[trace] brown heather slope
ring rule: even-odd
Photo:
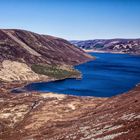
[[[31,32],[23,30],[11,29],[1,29],[0,32],[0,61],[1,63],[4,59],[8,59],[21,62],[25,62],[27,64],[53,64],[59,64],[59,65],[63,64],[70,65],[74,65],[82,63],[87,61],[92,58],[81,50],[75,47],[67,41],[63,39],[45,35],[41,35]]]
[[[140,86],[138,86],[130,92],[124,94],[109,98],[81,97],[63,95],[59,94],[49,93],[46,94],[42,93],[30,93],[16,94],[16,95],[8,93],[8,89],[18,86],[11,83],[10,85],[4,84],[1,85],[0,96],[0,139],[5,140],[54,140],[140,140]]]
[[[31,32],[23,30],[11,29],[1,29],[0,32],[0,81],[8,82],[15,81],[40,81],[44,80],[47,81],[54,78],[54,79],[58,79],[72,77],[76,77],[80,76],[80,73],[72,68],[73,65],[76,65],[90,60],[94,58],[93,57],[87,54],[80,49],[79,49],[75,47],[67,41],[63,39],[45,35],[41,35]]]

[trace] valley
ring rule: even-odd
[[[78,96],[70,94],[64,94],[60,92],[46,91],[45,92],[36,90],[30,91],[25,90],[21,93],[10,92],[14,89],[23,87],[31,83],[57,81],[66,79],[73,80],[82,81],[82,69],[77,69],[81,64],[85,66],[87,70],[93,69],[88,63],[93,63],[98,70],[103,70],[100,74],[106,75],[106,74],[111,72],[101,73],[107,68],[114,68],[112,63],[112,67],[108,67],[105,57],[101,57],[104,61],[100,62],[100,59],[96,58],[94,54],[93,55],[85,53],[81,48],[77,48],[69,42],[63,39],[47,35],[42,35],[28,31],[15,29],[1,29],[0,32],[0,139],[5,140],[56,140],[125,140],[129,139],[134,140],[139,140],[140,134],[140,91],[140,85],[135,86],[133,89],[119,95],[112,95],[109,97],[104,96],[101,97],[92,95],[86,96],[86,91],[84,98],[83,95]],[[132,76],[136,71],[139,76],[139,59],[133,63],[136,57],[130,58],[128,57],[128,62],[136,66],[132,65],[132,69],[124,69]],[[122,57],[113,55],[115,61],[113,61],[112,57],[108,59],[115,63],[117,59],[118,65],[115,66],[120,69],[119,64],[123,66],[129,67],[128,63],[121,63],[124,61],[119,61]],[[70,81],[69,85],[73,85],[74,81]],[[128,79],[127,84],[132,81],[132,79]],[[98,71],[96,71],[97,76],[94,80],[98,77]],[[95,84],[95,86],[91,85],[92,88],[97,87]],[[101,75],[100,79],[105,78]],[[90,74],[88,78],[92,78]],[[62,89],[62,86],[58,87]],[[102,82],[98,82],[104,84]]]

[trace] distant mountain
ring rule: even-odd
[[[72,44],[80,48],[87,50],[100,51],[111,52],[128,53],[140,54],[140,39],[96,39],[94,40],[77,41],[70,41]]]
[[[1,29],[0,32],[0,81],[8,81],[23,80],[30,81],[39,80],[40,78],[37,74],[48,76],[52,75],[52,73],[55,74],[55,77],[61,76],[61,74],[65,73],[66,75],[66,70],[61,71],[57,68],[55,67],[58,67],[62,69],[66,69],[65,66],[71,66],[85,62],[91,59],[92,57],[84,52],[84,51],[80,49],[75,47],[67,41],[63,39],[50,36],[46,35],[41,35],[31,32],[23,30],[11,29]]]

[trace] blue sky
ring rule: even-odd
[[[140,38],[140,0],[0,0],[0,28],[15,28],[24,29],[43,34],[47,34],[60,37],[71,40],[79,39],[78,40],[82,39],[87,40],[85,39],[112,38]]]

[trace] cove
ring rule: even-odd
[[[99,53],[89,53],[97,58],[95,59],[97,60],[92,61],[76,66],[75,68],[82,72],[82,79],[78,80],[74,79],[68,79],[50,82],[33,83],[26,86],[25,85],[25,89],[29,91],[48,92],[54,92],[58,93],[74,95],[81,96],[88,96],[105,97],[109,97],[126,92],[130,90],[136,86],[136,84],[140,83],[140,56],[124,54]]]

